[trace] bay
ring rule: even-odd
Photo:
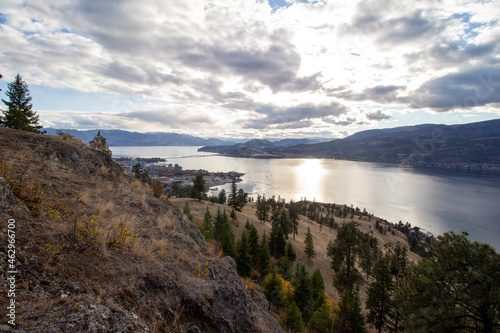
[[[178,164],[185,169],[204,169],[210,171],[237,171],[245,174],[238,186],[255,198],[258,194],[296,200],[303,198],[323,202],[353,205],[395,223],[399,221],[408,222],[436,235],[449,231],[458,233],[465,231],[469,233],[469,239],[489,244],[500,251],[500,177],[440,172],[373,163],[323,159],[258,159],[226,157],[197,151],[198,147],[151,146],[143,147],[110,147],[115,157],[162,157],[167,159],[167,163]],[[229,184],[209,193],[214,194],[223,189],[229,190]]]

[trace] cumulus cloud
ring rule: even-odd
[[[429,108],[438,111],[448,111],[454,109],[466,109],[500,102],[500,66],[494,67],[482,67],[470,69],[459,73],[454,73],[446,75],[427,81],[408,98],[409,105],[413,108]]]
[[[137,102],[125,113],[112,108],[97,113],[76,115],[82,108],[77,105],[63,118],[76,126],[129,126],[134,121],[154,131],[156,127],[196,130],[196,126],[210,127],[215,135],[231,124],[231,132],[259,129],[261,134],[275,130],[308,130],[315,134],[319,125],[333,132],[349,126],[356,128],[362,121],[396,120],[401,109],[428,109],[441,112],[465,109],[474,112],[479,109],[495,112],[500,108],[499,94],[500,8],[494,1],[471,3],[465,0],[421,1],[412,4],[396,0],[333,1],[309,2],[289,1],[286,6],[271,7],[267,1],[230,0],[210,1],[99,0],[47,1],[27,0],[23,3],[7,2],[1,9],[0,37],[2,72],[6,81],[19,72],[29,84],[70,89],[80,92],[107,94],[118,98],[131,96]],[[367,111],[364,116],[348,111],[360,108]],[[141,101],[153,101],[154,106],[148,105]]]
[[[376,111],[370,112],[366,114],[366,118],[369,120],[378,121],[391,119],[394,118],[390,115],[386,113],[382,112],[382,110],[378,110]]]
[[[336,102],[330,102],[332,103],[316,105],[308,103],[289,107],[278,107],[271,105],[263,105],[254,111],[260,115],[245,122],[243,126],[245,128],[250,128],[263,129],[275,124],[288,124],[287,127],[300,126],[300,121],[314,119],[322,119],[328,117],[337,117],[349,111],[349,109],[345,106]],[[308,122],[304,122],[301,124],[309,124]],[[291,123],[297,123],[294,125]]]

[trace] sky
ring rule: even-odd
[[[19,73],[28,84],[34,107],[44,127],[67,129],[119,129],[141,132],[176,132],[204,137],[237,138],[293,138],[312,137],[339,138],[363,130],[429,123],[458,124],[500,118],[500,1],[421,0],[417,1],[385,0],[362,1],[282,0],[162,0],[43,0],[2,0],[0,7],[0,65],[2,98],[9,82]]]

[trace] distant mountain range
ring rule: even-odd
[[[102,135],[105,137],[109,146],[214,146],[235,145],[237,140],[230,139],[227,141],[215,138],[206,139],[189,135],[173,133],[144,133],[132,132],[121,130],[100,130]],[[283,139],[268,143],[280,147],[284,147],[302,144],[308,144],[324,142],[328,139]],[[62,132],[68,133],[80,139],[86,144],[96,136],[98,130],[85,130],[85,131],[69,129],[61,129]],[[56,135],[59,129],[47,128],[46,130],[49,135]],[[254,143],[249,143],[258,146],[260,141],[268,141],[264,140],[253,139]]]
[[[500,174],[500,119],[460,125],[442,125],[428,124],[358,132],[346,138],[327,142],[311,144],[303,144],[281,147],[266,140],[252,140],[246,143],[226,146],[217,146],[203,147],[199,151],[216,152],[227,156],[246,157],[275,158],[285,157],[298,158],[310,157],[315,158],[332,158],[350,160],[408,165],[420,167],[454,170],[478,173],[491,173]]]
[[[111,146],[194,146],[217,145],[234,144],[234,142],[228,142],[218,139],[205,139],[189,135],[173,133],[162,133],[158,132],[154,133],[142,133],[119,130],[100,130],[101,134],[105,137],[108,145]],[[95,137],[98,131],[99,130],[88,130],[84,131],[68,129],[61,129],[62,133],[63,131],[81,139],[85,143],[87,143]],[[56,135],[57,129],[47,128],[46,130],[49,135]]]

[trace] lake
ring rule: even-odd
[[[110,147],[114,157],[162,157],[167,159],[167,163],[178,164],[185,169],[204,169],[210,171],[236,171],[245,173],[237,187],[252,195],[262,194],[296,200],[303,198],[323,202],[353,205],[391,222],[403,221],[431,232],[436,236],[447,231],[461,232],[468,231],[470,239],[490,244],[500,251],[500,177],[430,171],[382,164],[324,159],[256,159],[227,157],[197,151],[197,147],[149,146],[147,147]],[[228,191],[230,184],[218,187],[219,192],[223,187]]]

